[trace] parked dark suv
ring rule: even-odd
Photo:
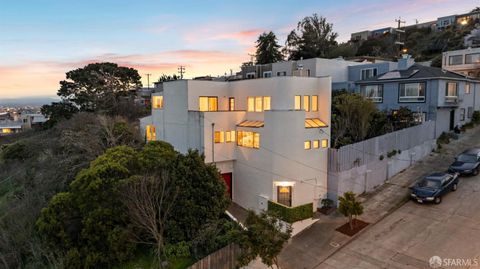
[[[463,175],[478,175],[480,168],[480,148],[470,149],[465,151],[459,155],[455,158],[455,162],[451,164],[448,170],[451,173],[457,172]]]
[[[458,173],[451,174],[447,173],[433,173],[420,181],[411,188],[411,198],[415,200],[420,203],[429,202],[433,202],[438,205],[442,200],[442,196],[451,191],[456,191],[459,180],[458,177]]]

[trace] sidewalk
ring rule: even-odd
[[[370,225],[352,238],[335,231],[335,229],[346,222],[345,218],[337,213],[331,216],[322,216],[318,222],[291,239],[291,241],[283,250],[279,257],[280,264],[283,269],[297,268],[304,269],[315,268],[366,230],[408,201],[409,187],[417,180],[430,173],[437,171],[446,171],[447,167],[453,161],[453,157],[465,149],[477,145],[480,139],[480,127],[476,127],[463,134],[458,140],[451,141],[449,145],[442,145],[443,148],[437,152],[433,153],[392,178],[386,183],[375,190],[360,197],[364,207],[364,213],[359,219],[370,223]]]

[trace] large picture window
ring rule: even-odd
[[[256,149],[260,148],[260,134],[255,132],[243,131],[237,131],[237,145],[239,146],[251,148],[256,148]]]
[[[277,186],[277,201],[278,203],[286,206],[291,207],[292,203],[292,186]]]
[[[377,76],[377,68],[370,68],[366,69],[362,69],[361,72],[361,80],[363,80],[371,78]]]
[[[465,64],[471,64],[480,63],[480,53],[475,53],[473,54],[466,54],[465,57]]]
[[[425,83],[408,83],[406,84],[400,84],[399,95],[399,102],[425,102],[425,94],[426,92],[425,87]]]
[[[218,97],[214,96],[202,96],[204,97],[199,97],[199,111],[217,111],[218,109]]]
[[[383,85],[365,85],[367,86],[362,86],[362,93],[364,94],[365,98],[372,100],[374,102],[383,102]]]

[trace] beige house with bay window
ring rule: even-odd
[[[331,77],[305,77],[285,76],[255,79],[228,81],[181,80],[163,83],[162,88],[152,96],[152,115],[141,120],[141,124],[147,140],[161,140],[169,142],[180,152],[184,153],[191,149],[197,149],[204,154],[206,163],[214,163],[220,171],[228,188],[229,194],[233,200],[242,207],[259,211],[267,209],[269,200],[288,207],[292,207],[313,203],[312,210],[320,206],[320,200],[327,197],[327,153],[330,143]]]

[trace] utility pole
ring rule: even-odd
[[[183,79],[183,73],[184,75],[186,68],[185,70],[185,66],[179,66],[178,68],[178,72],[180,75],[180,79]]]
[[[257,55],[253,54],[248,53],[248,54],[250,57],[250,61],[253,65],[254,62],[254,58],[255,60],[256,56]]]
[[[397,20],[396,18],[395,20],[398,24],[397,30],[398,29],[402,28],[401,27],[401,24],[405,24],[406,22],[407,21],[402,21],[400,16]]]
[[[405,26],[406,21],[402,20],[400,16],[398,19],[394,19],[396,20],[394,21],[398,23],[398,26],[396,30],[396,39],[395,44],[399,46],[399,51],[403,51],[407,48],[404,48],[405,42],[404,43],[405,34],[405,30],[403,29],[401,29],[403,23]]]
[[[150,89],[150,82],[149,81],[151,75],[153,75],[148,73],[144,75],[148,76],[147,77],[147,88]]]

